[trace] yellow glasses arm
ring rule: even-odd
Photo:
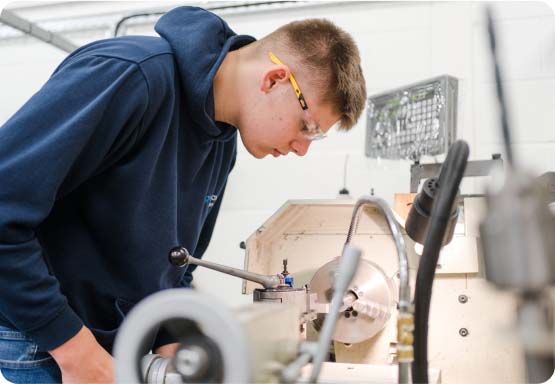
[[[303,95],[296,81],[291,72],[290,71],[289,79],[294,89],[297,98],[303,110],[309,109],[308,108],[308,107],[305,100]],[[271,52],[269,52],[269,57],[271,61],[275,64],[281,65],[285,65]]]

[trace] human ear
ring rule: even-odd
[[[270,68],[264,72],[260,87],[261,90],[266,93],[271,91],[277,84],[289,81],[290,71],[287,65],[275,65]]]

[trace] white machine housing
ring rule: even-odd
[[[478,241],[478,224],[484,211],[484,199],[479,197],[467,197],[460,206],[459,219],[452,242],[441,251],[434,283],[429,325],[429,368],[439,370],[442,381],[449,383],[484,382],[493,383],[521,382],[525,381],[522,351],[512,326],[515,322],[515,301],[511,294],[497,291],[484,280],[483,262]],[[288,259],[288,267],[297,288],[308,284],[317,269],[339,255],[345,242],[355,202],[354,200],[291,200],[286,203],[246,240],[245,270],[262,274],[271,274],[281,268],[283,259]],[[384,218],[376,208],[366,208],[361,216],[357,233],[353,237],[352,242],[363,250],[362,257],[379,265],[398,287],[398,259],[394,243]],[[382,331],[369,340],[355,344],[334,343],[337,363],[370,364],[374,366],[389,366],[396,363],[396,310],[393,315]],[[414,286],[419,257],[415,250],[415,243],[404,233],[409,261],[412,291]],[[243,281],[243,294],[250,294],[258,285]],[[400,216],[399,221],[403,225],[404,221]]]

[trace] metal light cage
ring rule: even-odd
[[[368,99],[366,140],[365,151],[367,157],[374,158],[419,160],[422,155],[436,155],[445,153],[456,138],[457,107],[458,79],[448,75],[438,77],[426,80],[372,96]]]

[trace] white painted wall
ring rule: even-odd
[[[286,22],[305,17],[324,17],[333,21],[353,35],[360,48],[369,95],[445,73],[460,78],[458,137],[467,140],[471,149],[471,159],[488,159],[493,152],[502,152],[497,109],[481,2],[359,3],[337,6],[320,3],[308,10],[224,16],[235,31],[261,37]],[[211,246],[205,255],[205,259],[239,267],[243,265],[243,251],[237,246],[288,199],[335,198],[342,185],[344,161],[348,155],[347,186],[354,197],[369,193],[372,187],[376,193],[392,203],[394,192],[409,192],[409,162],[371,160],[364,157],[364,140],[366,119],[365,115],[350,133],[333,133],[324,141],[314,143],[308,155],[303,158],[253,159],[241,146],[236,167],[230,177],[226,195]],[[555,16],[548,4],[537,2],[497,2],[493,4],[496,15],[505,80],[514,132],[515,149],[518,158],[537,173],[555,169],[555,38]],[[0,42],[0,124],[4,121],[40,87],[64,56],[63,52],[29,38],[15,42]],[[217,295],[232,305],[250,300],[240,295],[240,280],[199,268],[194,279],[199,288]],[[106,37],[106,31],[66,36],[80,43]],[[463,193],[476,193],[482,190],[483,182],[464,181]],[[130,33],[153,33],[143,28],[133,28]]]

